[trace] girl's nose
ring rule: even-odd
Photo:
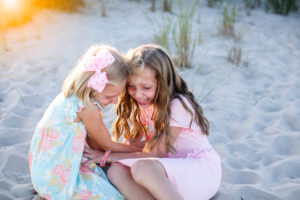
[[[137,99],[142,97],[143,96],[142,91],[138,90],[135,92],[135,95]]]

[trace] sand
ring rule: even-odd
[[[202,106],[211,126],[209,141],[221,156],[223,172],[222,183],[219,191],[213,199],[217,200],[288,199],[299,199],[300,193],[300,21],[300,12],[285,16],[266,13],[261,9],[253,10],[249,17],[243,9],[240,9],[236,26],[236,32],[241,34],[242,64],[238,66],[227,60],[228,52],[234,41],[217,33],[223,11],[219,8],[208,8],[204,2],[197,6],[192,36],[197,38],[200,29],[202,43],[198,43],[192,60],[193,69],[180,69],[180,73]],[[139,2],[114,0],[108,4],[107,17],[101,17],[99,5],[90,0],[88,8],[79,13],[70,14],[51,11],[43,11],[36,16],[32,22],[19,27],[6,30],[5,35],[9,51],[0,50],[0,199],[30,199],[34,197],[28,166],[28,155],[31,139],[35,126],[43,114],[47,106],[60,91],[63,80],[85,50],[91,45],[97,43],[104,43],[113,45],[122,52],[139,45],[154,42],[154,34],[158,32],[157,22],[163,23],[166,16],[170,16],[173,20],[178,10],[175,5],[173,14],[163,12],[159,3],[155,14],[150,11],[150,2],[145,0]],[[115,117],[113,109],[109,108],[105,110],[105,122],[109,128]],[[174,46],[170,52],[175,53]]]

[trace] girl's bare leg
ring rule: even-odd
[[[184,199],[182,197],[174,186],[169,180],[166,174],[165,170],[163,166],[159,161],[155,160],[141,160],[136,162],[135,163],[131,169],[131,173],[133,178],[135,182],[147,189],[156,199],[161,200],[180,200]]]
[[[138,184],[134,181],[130,171],[130,168],[119,163],[113,163],[109,169],[108,170],[107,174],[110,180],[123,195],[126,199],[131,200],[142,200],[140,199],[147,200],[154,200],[154,197],[144,188]]]

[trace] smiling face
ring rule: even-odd
[[[156,81],[154,72],[151,68],[147,67],[146,66],[143,70],[136,75],[130,75],[128,79],[127,89],[130,96],[137,101],[138,105],[144,108],[149,107],[147,106],[151,105],[156,93],[157,89],[157,81]]]
[[[107,84],[106,86],[102,92],[101,93],[97,92],[95,92],[94,97],[101,105],[105,107],[106,106],[113,103],[114,104],[116,104],[120,95],[124,90],[126,85],[126,81],[120,85],[116,86],[117,85]]]

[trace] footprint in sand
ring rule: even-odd
[[[283,114],[283,118],[289,126],[292,131],[298,131],[299,133],[300,129],[300,122],[299,124],[300,116],[300,112],[299,107],[290,107],[286,109]]]
[[[30,140],[32,136],[32,131],[25,130],[20,128],[21,129],[7,129],[2,133],[0,142],[0,146],[4,147],[7,146],[14,146],[14,145],[23,143]]]
[[[5,180],[1,180],[0,183],[0,188],[5,190],[9,190],[10,189],[12,185],[8,182]]]
[[[232,184],[236,185],[241,184],[256,184],[260,182],[261,182],[259,175],[253,171],[249,170],[239,170],[233,169],[229,167],[225,163],[225,166],[223,163],[222,168],[222,182],[226,183],[227,184]]]
[[[267,168],[266,173],[270,178],[272,182],[278,182],[279,180],[283,180],[290,179],[290,181],[295,180],[299,180],[300,176],[300,159],[295,157],[291,158],[284,159],[272,165]],[[276,174],[276,176],[273,175]]]
[[[285,101],[292,101],[299,100],[300,98],[300,87],[298,86],[299,87],[295,86],[292,86],[288,87],[283,93],[284,98],[285,96]]]
[[[273,136],[277,135],[282,134],[287,130],[289,129],[287,123],[281,118],[279,119],[278,119],[268,124],[265,128],[261,134],[265,136]]]
[[[34,109],[29,107],[25,107],[23,103],[24,102],[19,102],[18,104],[14,106],[11,110],[11,112],[22,117],[26,117],[30,116],[30,115]]]
[[[257,188],[254,186],[242,186],[244,187],[240,187],[235,193],[235,196],[239,196],[241,200],[243,199],[244,200],[282,200],[281,198],[276,195],[266,191],[267,190],[262,190]]]
[[[40,108],[44,105],[45,101],[44,99],[46,99],[40,95],[23,95],[22,98],[21,98],[19,103],[20,103],[27,107],[34,108]]]
[[[256,104],[256,106],[257,108],[262,111],[269,113],[271,112],[271,113],[280,111],[283,107],[282,103],[272,99],[273,98],[265,98],[261,100]]]
[[[34,191],[33,187],[31,183],[26,183],[28,184],[21,184],[15,185],[10,189],[10,193],[14,195],[15,197],[19,198],[23,198],[28,197],[25,199],[33,199],[33,198],[35,194],[32,192]]]
[[[292,156],[299,155],[300,153],[300,148],[299,150],[300,142],[300,135],[293,136],[289,135],[279,135],[273,140],[271,144],[266,147],[264,154],[265,156],[272,155],[277,156],[275,155],[282,156]]]
[[[236,172],[232,173],[232,184],[255,184],[260,182],[260,178],[258,174],[257,176],[257,173],[250,171],[234,171]]]
[[[243,143],[230,143],[225,146],[226,151],[235,159],[238,159],[245,158],[251,162],[256,162],[260,160],[261,158],[260,154],[256,151],[257,150],[251,147],[247,144]]]
[[[5,176],[16,183],[23,184],[30,183],[30,174],[28,164],[28,159],[26,159],[18,155],[12,154],[11,154],[8,159],[3,169],[2,170],[3,175]]]
[[[226,159],[223,159],[223,163],[227,165],[229,167],[235,170],[240,170],[244,168],[243,164],[238,160],[230,157]]]
[[[5,191],[2,193],[1,189],[0,192],[1,190],[0,199],[3,200],[14,200],[15,198],[16,197],[12,197],[7,191]]]
[[[22,117],[12,113],[9,113],[9,114],[5,116],[5,118],[0,120],[0,126],[6,128],[26,128],[27,126],[25,122],[24,117]]]

